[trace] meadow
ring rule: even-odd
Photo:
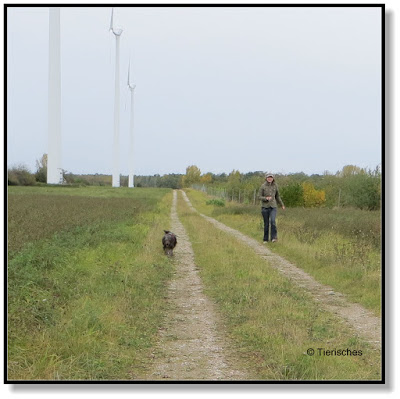
[[[166,284],[173,270],[172,262],[163,255],[160,244],[164,229],[169,226],[171,190],[153,189],[136,190],[103,188],[14,187],[9,190],[9,243],[11,249],[8,266],[8,380],[133,380],[145,369],[149,348],[153,347],[164,312]]]
[[[232,340],[247,367],[253,370],[256,379],[265,380],[295,381],[380,380],[381,364],[380,352],[358,337],[348,328],[344,322],[320,307],[309,294],[290,281],[246,246],[228,234],[217,229],[195,212],[191,211],[185,201],[180,197],[178,209],[181,220],[187,230],[193,246],[196,264],[205,287],[205,291],[216,303]],[[335,349],[356,351],[362,355],[324,356],[319,354],[318,348],[329,351]],[[197,206],[202,200],[205,205],[204,197],[191,192],[191,199],[197,197]],[[315,356],[310,356],[306,351],[311,348],[315,350]]]
[[[321,283],[329,285],[339,292],[347,295],[350,300],[361,304],[380,317],[381,307],[381,216],[380,211],[366,211],[358,209],[344,208],[339,209],[317,208],[286,208],[286,210],[278,209],[277,223],[278,229],[278,243],[268,244],[271,250],[291,261],[310,274]],[[210,198],[203,192],[188,189],[186,191],[194,207],[202,213],[212,217],[241,232],[262,242],[263,233],[263,222],[259,206],[239,204],[232,202],[226,202],[225,206],[215,203],[210,203]]]
[[[164,256],[161,245],[162,230],[170,228],[171,189],[91,187],[8,187],[8,381],[83,380],[139,380],[151,370],[151,353],[157,342],[157,334],[164,322],[167,285],[174,271],[174,261]],[[179,215],[189,234],[206,292],[216,303],[220,314],[245,364],[258,379],[277,380],[380,380],[381,359],[379,352],[350,332],[344,323],[319,308],[308,295],[282,276],[266,262],[260,268],[260,258],[244,245],[236,242],[190,210],[179,194]],[[318,209],[287,209],[278,216],[279,242],[271,249],[292,261],[322,282],[380,314],[380,215],[376,212]],[[258,207],[227,203],[224,207],[199,191],[187,190],[190,199],[197,209],[254,238],[262,239],[262,225]],[[363,355],[343,357],[307,356],[307,348],[349,348],[363,351]]]

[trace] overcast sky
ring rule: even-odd
[[[228,173],[234,169],[244,172],[255,171],[322,173],[326,170],[335,172],[347,164],[373,168],[381,163],[381,9],[376,7],[303,8],[299,7],[196,8],[172,7],[115,8],[114,23],[124,29],[121,40],[121,106],[120,157],[121,173],[128,174],[130,96],[126,85],[129,56],[135,85],[135,175],[184,173],[187,166],[195,164],[204,172]],[[109,30],[111,9],[107,7],[61,9],[62,127],[62,165],[69,173],[112,173],[115,38]],[[47,152],[48,28],[48,7],[38,8],[7,8],[7,110],[8,166],[24,163],[35,171],[35,161]]]

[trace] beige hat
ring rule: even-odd
[[[266,173],[265,178],[270,177],[274,178],[274,175],[271,173]]]

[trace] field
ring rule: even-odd
[[[348,295],[351,300],[359,303],[375,312],[378,317],[381,311],[381,216],[379,211],[365,211],[353,209],[334,209],[316,208],[312,209],[294,208],[288,208],[284,211],[278,210],[277,224],[278,228],[278,241],[271,249],[297,265],[321,282],[331,286],[341,292]],[[207,205],[208,196],[198,191],[188,190],[188,195],[194,206],[202,213],[212,217],[258,240],[262,240],[263,232],[263,223],[259,205],[255,206],[232,203],[228,203],[223,207],[216,205]]]
[[[161,244],[162,230],[169,228],[172,191],[168,189],[140,189],[93,187],[10,187],[8,199],[8,228],[9,250],[8,275],[8,380],[139,380],[151,370],[151,357],[165,318],[167,284],[171,280],[177,259],[170,260],[163,254]],[[380,352],[350,332],[347,326],[319,307],[308,295],[267,265],[260,267],[260,260],[249,248],[235,242],[189,209],[180,197],[178,212],[192,243],[196,261],[207,295],[215,301],[220,315],[245,365],[256,379],[279,380],[378,380],[380,376]],[[288,209],[278,213],[279,241],[272,249],[298,265],[324,284],[328,284],[379,315],[380,311],[380,216],[378,212],[318,209]],[[221,208],[201,192],[187,190],[189,198],[197,209],[258,240],[262,238],[261,216],[258,207],[229,204]],[[309,357],[304,352],[309,348],[348,348],[361,350],[364,356],[334,357]]]
[[[9,236],[11,252],[8,267],[8,378],[12,380],[78,380],[133,379],[140,370],[148,349],[153,345],[163,312],[165,283],[171,275],[172,264],[160,251],[162,229],[169,226],[170,190],[137,190],[102,188],[81,189],[53,188],[12,188],[9,192]]]
[[[180,199],[181,218],[187,229],[194,248],[196,264],[206,287],[206,293],[215,300],[229,327],[230,333],[237,346],[238,350],[255,371],[257,378],[271,380],[370,380],[380,379],[380,352],[353,334],[342,321],[319,307],[308,294],[287,279],[271,266],[260,260],[253,250],[242,245],[227,234],[214,228],[200,216],[189,210],[184,201]],[[326,348],[348,348],[362,352],[363,356],[307,356],[306,352],[308,348]],[[197,196],[199,203],[203,193],[191,192],[190,198]]]

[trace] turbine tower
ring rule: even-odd
[[[116,51],[115,74],[115,88],[114,111],[114,137],[113,160],[112,187],[120,187],[119,157],[119,141],[120,119],[120,101],[119,76],[120,68],[119,64],[120,52],[120,37],[123,31],[122,29],[118,28],[114,28],[114,24],[113,19],[114,8],[112,8],[110,27],[110,31],[115,35],[116,41]]]
[[[134,92],[136,85],[131,85],[130,82],[130,63],[129,61],[128,74],[128,79],[127,84],[129,89],[131,93],[131,104],[130,127],[130,140],[129,163],[129,174],[128,187],[133,188],[134,186],[134,161],[133,163],[134,155],[134,138],[133,134],[134,120]]]
[[[60,11],[59,7],[49,7],[49,64],[48,87],[48,150],[47,181],[48,184],[61,184],[63,180],[61,164],[61,73],[60,50]]]

